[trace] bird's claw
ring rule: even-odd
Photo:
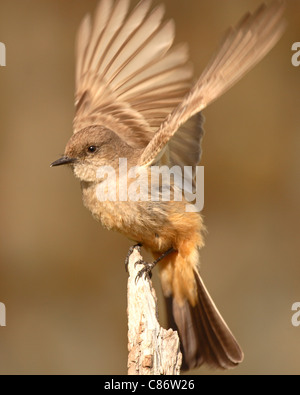
[[[147,277],[151,279],[152,277],[152,270],[154,269],[155,265],[156,264],[151,264],[146,262],[142,260],[139,261],[135,263],[135,269],[137,265],[143,265],[144,267],[138,273],[135,280],[136,284],[137,284],[140,279],[141,279],[144,275],[146,279]]]
[[[130,256],[131,256],[135,249],[137,249],[140,254],[142,246],[141,244],[136,244],[138,245],[135,245],[131,247],[130,248],[128,252],[127,256],[125,260],[125,268],[127,273],[128,273],[128,269]]]

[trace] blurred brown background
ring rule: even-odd
[[[0,0],[0,41],[7,45],[7,68],[0,68],[0,180],[1,184],[0,205],[0,301],[7,305],[7,328],[0,328],[0,374],[125,374],[127,369],[126,275],[123,264],[130,243],[121,236],[103,230],[83,207],[78,183],[68,169],[50,169],[49,164],[63,153],[65,144],[72,132],[74,72],[74,39],[77,28],[85,13],[94,9],[98,0]],[[244,348],[246,359],[241,366],[228,374],[300,374],[300,329],[291,326],[292,303],[300,301],[299,201],[300,197],[300,69],[291,66],[292,44],[300,39],[300,0],[288,0],[287,17],[289,25],[285,36],[269,56],[236,87],[205,111],[206,127],[203,163],[206,175],[205,208],[205,221],[209,231],[206,248],[202,252],[202,272],[206,283],[221,311]],[[261,0],[165,0],[168,17],[174,17],[177,25],[177,41],[189,41],[196,75],[200,74],[226,28],[237,21],[247,10],[255,10]],[[211,373],[204,368],[194,373]]]

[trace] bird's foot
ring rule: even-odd
[[[151,279],[152,277],[152,270],[154,269],[158,262],[156,261],[152,263],[145,262],[144,260],[138,260],[140,261],[136,262],[135,267],[139,265],[143,265],[144,266],[138,273],[136,277],[136,284],[144,275],[146,279],[147,277]]]
[[[139,265],[143,265],[144,266],[143,269],[138,272],[136,279],[136,283],[144,276],[149,277],[151,280],[152,276],[152,271],[156,266],[159,262],[160,262],[166,257],[176,251],[172,248],[165,253],[155,261],[152,263],[145,262],[144,260],[139,260],[141,261],[136,262],[135,266]]]
[[[130,256],[131,256],[135,249],[137,249],[139,253],[141,252],[142,244],[140,243],[138,244],[137,244],[131,247],[130,248],[128,252],[127,256],[125,260],[125,268],[127,273],[128,273],[128,269]]]

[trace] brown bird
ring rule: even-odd
[[[200,112],[230,88],[265,56],[278,41],[283,33],[285,25],[283,20],[284,6],[281,1],[274,1],[269,5],[262,5],[254,14],[248,13],[235,28],[229,29],[216,53],[193,88],[191,82],[193,74],[188,57],[188,49],[186,45],[173,46],[174,36],[174,21],[163,21],[164,5],[151,9],[151,0],[143,0],[130,12],[130,0],[101,0],[98,6],[93,23],[89,15],[85,17],[80,27],[77,42],[76,97],[76,114],[74,122],[74,134],[67,145],[64,157],[53,163],[53,166],[70,165],[81,182],[84,204],[106,228],[120,232],[149,250],[160,263],[160,276],[164,294],[167,300],[170,325],[179,332],[181,342],[185,368],[192,369],[206,363],[212,367],[226,369],[236,367],[243,359],[243,352],[217,309],[205,287],[199,273],[199,251],[204,245],[203,236],[204,226],[200,213],[186,211],[187,202],[183,197],[182,201],[124,201],[100,201],[97,188],[108,179],[99,177],[98,168],[108,166],[116,170],[117,178],[120,179],[119,158],[128,159],[128,168],[139,166],[149,172],[156,165],[196,167],[200,161],[203,132],[203,120]],[[148,272],[155,265],[150,265],[140,273]],[[126,180],[130,186],[133,181],[126,173]]]

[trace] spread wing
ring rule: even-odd
[[[167,166],[171,168],[178,165],[181,169],[182,175],[185,174],[184,169],[187,166],[194,168],[191,181],[185,178],[185,182],[191,182],[192,188],[196,187],[195,180],[196,182],[195,175],[196,177],[195,168],[200,162],[202,153],[202,148],[201,144],[204,136],[204,131],[203,126],[204,122],[204,118],[201,113],[199,113],[192,117],[183,125],[179,129],[169,141],[163,149],[152,162],[151,165]]]
[[[235,28],[231,28],[225,36],[223,41],[218,50],[194,87],[186,97],[162,124],[158,131],[145,150],[140,161],[141,166],[151,165],[161,154],[167,152],[172,141],[176,136],[177,131],[181,132],[181,126],[187,122],[187,120],[202,110],[233,86],[238,81],[268,53],[278,41],[282,35],[285,28],[285,23],[282,17],[285,9],[283,2],[275,0],[269,6],[263,5],[253,14],[248,13]]]
[[[150,11],[152,0],[143,0],[129,13],[130,0],[101,0],[96,11],[93,24],[90,15],[86,16],[80,27],[77,40],[76,97],[75,96],[76,113],[74,121],[74,134],[91,125],[102,125],[112,130],[130,145],[139,148],[145,148],[153,137],[164,120],[180,103],[191,88],[192,68],[188,61],[188,49],[186,45],[172,47],[174,39],[174,24],[172,20],[164,22],[164,6],[160,5]]]

